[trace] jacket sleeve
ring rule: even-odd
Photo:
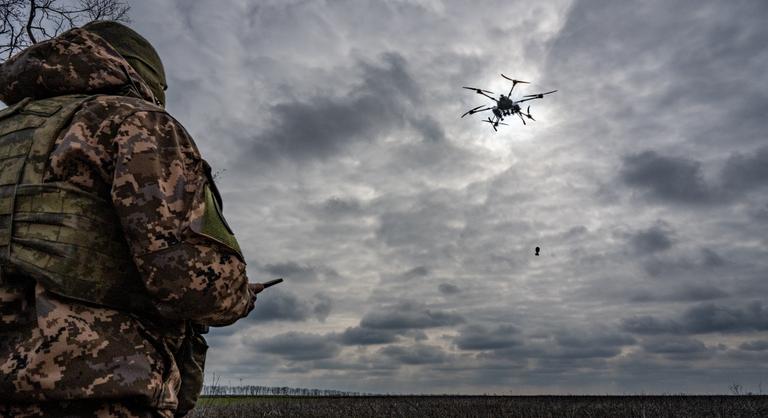
[[[205,163],[191,138],[181,125],[165,112],[155,111],[142,111],[129,116],[121,124],[114,142],[116,151],[111,197],[120,219],[135,263],[160,314],[167,319],[192,320],[208,325],[227,325],[248,314],[253,307],[255,296],[249,289],[244,261],[233,235],[230,240],[222,239],[199,226],[211,223],[210,217],[226,226],[217,203],[212,201],[210,189],[214,187]]]

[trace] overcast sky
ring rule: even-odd
[[[169,75],[168,110],[185,125],[219,176],[227,216],[245,252],[252,282],[284,277],[286,282],[260,295],[255,312],[235,325],[211,331],[207,372],[222,376],[220,382],[395,393],[723,393],[735,382],[754,392],[768,376],[768,195],[768,75],[768,4],[764,1],[444,1],[436,0],[360,1],[132,0],[132,26],[156,44]],[[460,86],[477,86],[499,93],[510,88],[501,73],[530,82],[517,95],[557,89],[557,93],[530,103],[536,121],[525,126],[513,119],[496,134],[478,116],[458,118],[466,109],[490,102]]]

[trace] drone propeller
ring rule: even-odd
[[[532,120],[536,121],[535,120],[530,113],[530,106],[528,106],[527,109],[527,113],[524,115],[527,117],[531,120]]]
[[[464,113],[461,117],[462,118],[467,115],[471,115],[475,113],[478,113],[484,111],[489,110],[492,108],[486,107],[485,109],[481,109],[479,108],[486,106],[484,105],[480,105]]]
[[[544,93],[541,93],[523,96],[524,97],[529,98],[527,97],[534,98],[543,98],[544,95],[550,94],[558,91],[559,90],[555,90]]]
[[[495,132],[496,130],[497,132],[497,127],[500,125],[508,125],[508,124],[500,122],[501,121],[493,121],[490,116],[487,120],[485,120],[481,121],[484,122],[491,124]]]
[[[490,94],[494,94],[493,92],[486,90],[478,88],[463,86],[463,88],[474,91],[479,94],[481,94],[484,92]]]
[[[501,74],[502,77],[508,80],[513,82],[513,86],[519,83],[528,84],[530,84],[530,82],[519,80],[513,79],[508,77],[503,74]]]
[[[493,122],[489,116],[488,120],[483,120],[483,122],[487,122],[487,123],[491,124],[492,127],[494,131],[497,131],[497,125],[498,123]]]

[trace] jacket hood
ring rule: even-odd
[[[113,94],[137,97],[155,103],[154,95],[148,85],[123,57],[107,42],[97,35],[84,29],[78,28],[68,31],[57,37],[34,45],[22,51],[4,63],[0,65],[0,100],[10,106],[28,96],[35,100],[67,94]]]

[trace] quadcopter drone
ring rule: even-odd
[[[465,89],[471,90],[494,101],[497,104],[493,107],[485,105],[478,106],[464,113],[461,117],[485,111],[491,110],[494,116],[493,118],[490,117],[482,122],[490,123],[495,132],[499,125],[508,125],[502,122],[505,116],[511,116],[517,114],[526,126],[525,118],[536,121],[530,113],[530,106],[527,107],[526,112],[522,112],[520,103],[536,99],[540,99],[549,94],[556,92],[557,90],[523,96],[521,100],[516,101],[511,98],[512,92],[517,84],[529,84],[529,82],[513,79],[501,74],[503,78],[512,81],[512,87],[507,95],[501,94],[498,99],[491,96],[493,92],[479,88],[462,86]]]

